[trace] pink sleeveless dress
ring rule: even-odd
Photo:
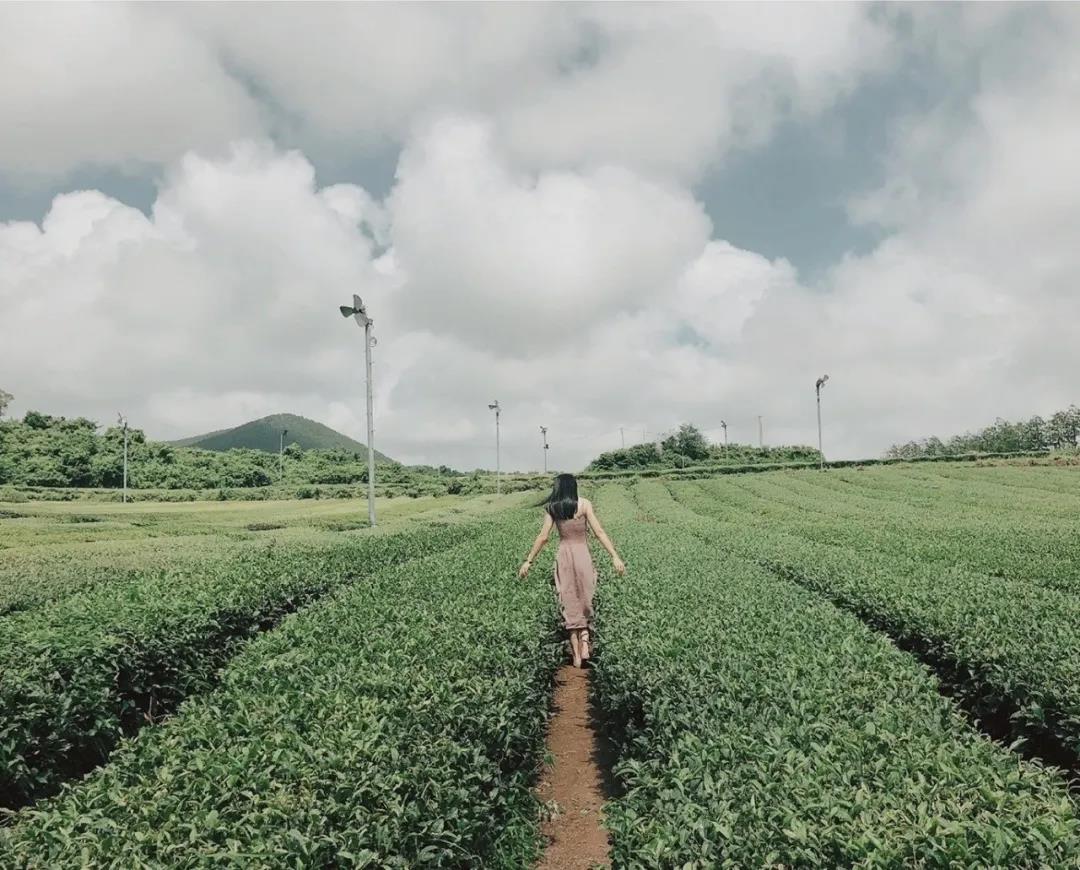
[[[592,561],[586,538],[587,522],[585,515],[569,520],[556,520],[560,541],[554,565],[554,580],[561,607],[565,629],[589,628],[593,616],[593,597],[595,592],[597,575]]]

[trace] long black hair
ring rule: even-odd
[[[571,474],[564,473],[556,476],[551,494],[537,505],[545,507],[546,511],[556,520],[568,520],[573,518],[577,512],[578,504],[578,490],[576,478]]]

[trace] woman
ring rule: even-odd
[[[561,606],[564,623],[569,635],[574,667],[581,668],[591,655],[588,629],[593,614],[592,601],[596,584],[596,573],[587,543],[586,532],[589,527],[611,557],[614,570],[621,575],[625,572],[625,566],[599,522],[590,500],[578,498],[576,478],[570,474],[561,474],[556,477],[551,495],[540,504],[546,508],[543,526],[519,572],[521,579],[526,577],[536,556],[548,541],[553,524],[559,530],[560,542],[555,562],[554,579]]]

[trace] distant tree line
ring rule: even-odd
[[[202,489],[262,487],[281,483],[310,485],[367,483],[367,455],[345,450],[303,450],[297,443],[286,446],[280,475],[278,454],[250,449],[211,451],[148,441],[141,429],[128,429],[129,487],[147,489]],[[21,486],[110,488],[123,485],[123,430],[113,425],[99,433],[98,423],[82,417],[70,419],[28,411],[22,420],[0,420],[0,484]],[[424,484],[424,492],[464,491],[470,488],[465,474],[446,467],[408,466],[385,462],[376,469],[379,484]]]
[[[1012,422],[999,418],[991,425],[977,432],[954,436],[944,441],[936,436],[891,446],[886,452],[886,457],[908,459],[976,453],[1026,452],[1077,447],[1080,442],[1080,407],[1071,404],[1068,409],[1056,412],[1048,420],[1037,415],[1025,421]]]
[[[816,461],[820,455],[816,448],[801,446],[756,447],[742,444],[711,444],[696,426],[687,423],[681,425],[677,431],[661,440],[659,446],[653,441],[603,453],[589,464],[587,471],[607,471],[661,468],[680,468],[712,464],[741,464]]]

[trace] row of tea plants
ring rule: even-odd
[[[622,759],[616,773],[627,791],[607,808],[616,867],[972,867],[1065,866],[1080,853],[1080,817],[1063,779],[980,735],[939,691],[935,679],[910,656],[823,597],[707,541],[660,484],[641,484],[633,494],[615,487],[601,491],[598,507],[630,565],[628,575],[603,582],[599,607],[601,652],[596,677],[598,699],[620,741]]]
[[[514,556],[526,548],[533,524],[518,512],[437,553],[410,560],[387,558],[361,582],[343,586],[252,642],[225,668],[219,687],[188,700],[171,720],[124,743],[106,767],[17,815],[15,825],[0,831],[0,868],[269,866],[294,867],[527,866],[535,856],[537,808],[531,789],[542,753],[547,706],[560,651],[551,590],[541,583],[522,584],[516,578]]]

